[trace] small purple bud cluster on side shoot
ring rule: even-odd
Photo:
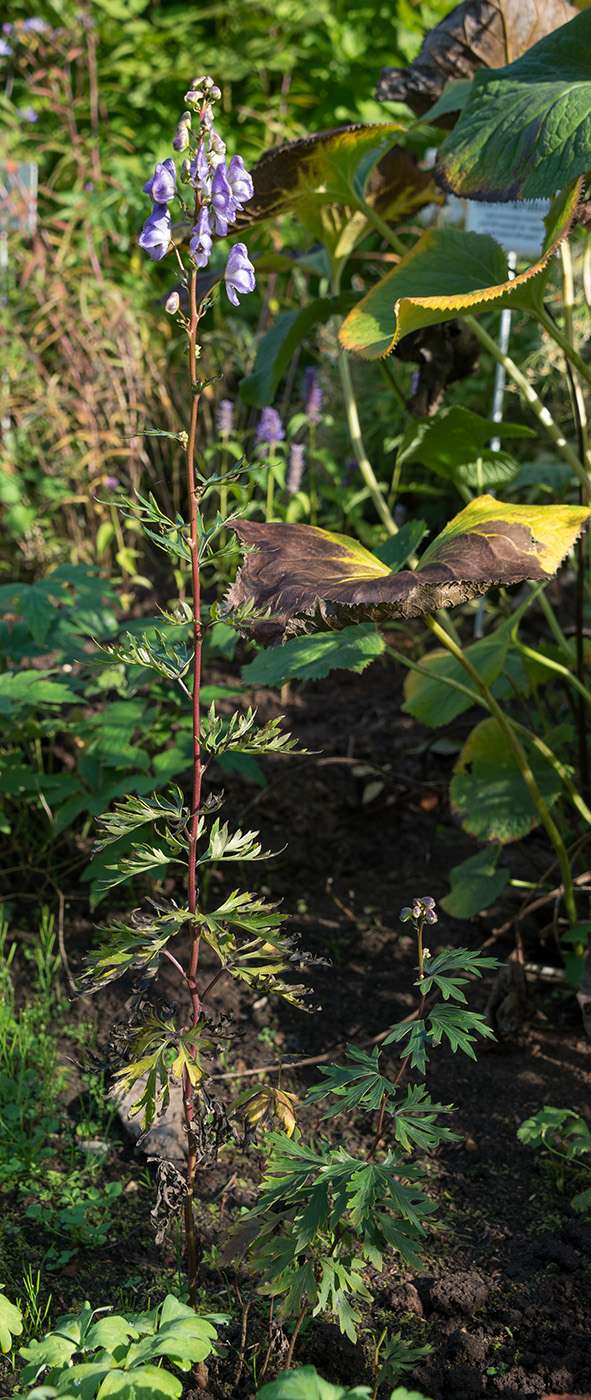
[[[227,237],[229,225],[235,222],[239,212],[254,193],[253,183],[241,157],[235,154],[226,166],[226,146],[214,124],[213,104],[222,95],[210,76],[195,79],[185,97],[187,108],[179,121],[172,145],[176,153],[188,152],[182,163],[179,186],[193,188],[195,195],[193,207],[189,207],[178,186],[174,160],[170,157],[156,164],[154,175],[144,185],[144,191],[152,198],[153,208],[139,236],[138,243],[154,262],[163,258],[170,249],[172,241],[172,219],[168,205],[173,199],[178,198],[184,215],[192,219],[193,225],[189,241],[189,256],[194,267],[202,269],[208,266],[215,237]],[[229,300],[235,306],[239,305],[239,296],[254,291],[255,275],[245,243],[239,242],[230,251],[223,276]]]
[[[438,916],[436,912],[436,902],[431,896],[415,898],[411,907],[404,907],[400,914],[400,920],[404,923],[411,921],[414,926],[417,937],[419,964],[419,974],[422,979],[424,959],[430,956],[428,949],[423,946],[422,936],[425,922],[431,925],[438,923]]]
[[[221,437],[227,439],[232,435],[233,425],[234,405],[229,399],[222,399],[218,406],[216,418],[216,425],[218,433]]]

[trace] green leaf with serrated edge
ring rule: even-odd
[[[352,309],[357,299],[354,293],[344,293],[339,296],[317,299],[311,302],[301,311],[282,313],[262,338],[257,348],[254,371],[240,380],[239,385],[240,396],[246,403],[262,409],[274,402],[278,385],[291,362],[295,352],[311,329],[317,325],[324,325],[333,315],[344,316]]]
[[[491,201],[551,197],[556,190],[589,170],[591,142],[591,14],[583,11],[505,67],[474,75],[471,94],[454,129],[441,146],[437,163],[437,176],[445,188],[465,197]]]
[[[383,358],[408,333],[458,316],[505,308],[535,313],[542,305],[551,255],[569,233],[580,196],[580,180],[557,196],[545,221],[547,232],[540,259],[510,280],[506,255],[491,236],[445,228],[429,230],[385,277],[351,311],[339,329],[339,341],[343,349],[367,359]]]
[[[452,810],[461,818],[463,829],[482,840],[505,843],[521,839],[539,824],[540,817],[498,723],[491,717],[480,722],[471,732],[456,763],[449,791]],[[562,790],[562,782],[555,770],[536,750],[528,754],[529,763],[544,801],[549,808],[556,802]]]
[[[525,425],[500,422],[486,419],[458,405],[439,410],[436,416],[413,420],[408,424],[397,452],[396,467],[401,468],[409,462],[419,462],[444,478],[483,490],[515,480],[519,473],[519,464],[502,452],[489,449],[488,444],[491,437],[535,437],[534,431]]]
[[[213,701],[208,713],[201,725],[201,745],[204,750],[216,755],[229,752],[244,753],[286,752],[305,754],[308,750],[296,748],[297,740],[292,739],[290,734],[281,729],[281,718],[268,720],[263,726],[256,726],[256,711],[249,707],[245,713],[236,712],[228,719],[217,714]]]
[[[260,616],[242,628],[269,646],[295,634],[341,629],[353,621],[379,621],[398,616],[416,616],[478,596],[494,583],[506,585],[526,578],[545,579],[551,576],[577,537],[591,512],[583,506],[520,506],[485,495],[474,499],[444,530],[426,550],[416,570],[393,573],[356,541],[312,526],[244,521],[234,529],[249,552],[224,603],[227,610],[253,604]],[[260,614],[268,608],[272,616],[262,619]]]
[[[417,1069],[419,1073],[424,1074],[427,1066],[427,1050],[433,1041],[424,1021],[420,1020],[412,1024],[400,1025],[391,1029],[384,1041],[384,1045],[408,1040],[408,1044],[403,1045],[400,1053],[402,1059],[409,1054],[411,1067]]]
[[[4,1289],[0,1285],[0,1348],[4,1354],[12,1350],[13,1338],[21,1334],[23,1321],[20,1308],[14,1304],[5,1296]]]
[[[387,1105],[387,1110],[391,1113],[396,1137],[403,1149],[409,1152],[414,1147],[427,1151],[434,1149],[438,1142],[444,1139],[451,1141],[457,1140],[457,1135],[438,1121],[439,1115],[455,1111],[453,1106],[433,1102],[423,1084],[412,1087],[408,1086],[406,1100]]]
[[[280,650],[259,653],[254,660],[242,668],[241,675],[244,686],[279,686],[292,679],[314,680],[323,678],[335,669],[345,669],[360,673],[384,651],[385,643],[374,624],[368,623],[344,628],[340,632],[290,638]]]
[[[46,706],[51,707],[83,703],[83,696],[76,694],[69,683],[50,679],[56,672],[50,670],[34,670],[30,671],[9,671],[0,675],[0,714],[11,720],[26,710]]]
[[[456,1006],[437,1004],[430,1012],[428,1018],[431,1026],[432,1040],[433,1044],[439,1044],[444,1036],[448,1039],[453,1053],[460,1049],[471,1058],[476,1058],[473,1048],[478,1033],[485,1038],[495,1038],[494,1032],[479,1013],[471,1012],[462,1012]]]
[[[130,831],[134,831],[146,823],[161,820],[171,823],[179,830],[183,827],[189,815],[189,810],[184,804],[184,796],[177,784],[168,788],[168,796],[153,795],[148,799],[129,794],[122,803],[114,803],[114,810],[106,813],[97,820],[101,834],[99,841],[93,847],[94,855]]]
[[[489,907],[502,892],[511,874],[506,867],[496,868],[501,847],[490,848],[480,850],[450,871],[451,893],[439,900],[440,905],[450,916],[461,919],[469,919]]]

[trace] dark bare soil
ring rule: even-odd
[[[433,1053],[427,1082],[435,1100],[456,1105],[452,1126],[460,1138],[424,1165],[426,1189],[440,1205],[419,1273],[409,1274],[393,1259],[382,1276],[367,1274],[376,1299],[363,1337],[353,1346],[330,1320],[311,1321],[298,1338],[293,1364],[314,1363],[326,1379],[351,1385],[370,1382],[370,1342],[386,1328],[419,1345],[430,1342],[434,1353],[404,1381],[435,1400],[496,1396],[509,1400],[591,1391],[591,1218],[575,1214],[568,1202],[582,1183],[573,1171],[560,1190],[546,1158],[519,1144],[519,1124],[545,1104],[572,1108],[590,1120],[589,1085],[591,1053],[574,996],[563,984],[531,971],[515,1032],[479,1047],[476,1063],[441,1048]],[[365,1047],[392,1023],[413,1011],[413,944],[397,915],[415,895],[445,896],[450,868],[477,849],[449,815],[447,786],[453,760],[429,748],[434,736],[400,713],[400,675],[379,662],[361,677],[343,673],[285,696],[283,706],[265,692],[254,697],[264,718],[281,710],[310,755],[268,760],[265,790],[233,777],[224,779],[228,814],[243,827],[259,827],[266,846],[283,852],[263,869],[248,867],[293,916],[304,947],[330,961],[312,972],[313,1001],[323,1009],[312,1016],[250,1003],[220,981],[215,1006],[233,1011],[238,1037],[222,1074],[287,1059],[342,1055],[346,1040]],[[105,1178],[125,1181],[120,1230],[111,1247],[78,1259],[52,1278],[52,1319],[89,1297],[97,1306],[124,1294],[127,1309],[156,1301],[175,1274],[174,1245],[154,1246],[149,1219],[154,1196],[140,1155],[124,1141],[115,1150]],[[202,1305],[232,1313],[227,1356],[210,1367],[208,1385],[213,1400],[254,1395],[252,1351],[259,1347],[259,1372],[268,1337],[268,1317],[247,1273],[217,1268],[206,1258],[202,1266]],[[256,1150],[242,1159],[227,1153],[202,1179],[198,1221],[207,1252],[241,1208],[254,1202],[260,1165]],[[476,921],[457,923],[443,915],[428,937],[431,951],[466,943],[506,961],[515,948],[515,915],[521,904],[512,894]],[[525,963],[559,966],[550,904],[519,923]],[[71,1009],[79,1018],[99,1014],[99,1044],[130,998],[131,982],[123,978],[96,1000],[83,999]],[[506,856],[516,874],[533,881],[545,876],[553,856],[537,832]],[[14,1244],[7,1277],[32,1260],[35,1267],[48,1243],[23,1226],[23,1242]],[[66,910],[66,949],[74,973],[93,933],[89,923],[76,925]],[[302,1096],[319,1074],[311,1065],[284,1073],[283,1081]],[[468,987],[470,1006],[484,1011],[494,977]],[[369,1121],[346,1133],[348,1145],[360,1148],[372,1138]],[[165,965],[160,987],[169,1000],[179,1000],[173,969]],[[243,1366],[236,1381],[244,1305],[250,1301]],[[281,1365],[282,1337],[279,1329],[268,1378]],[[474,720],[464,715],[452,733],[462,738]],[[216,1088],[229,1095],[237,1082],[222,1078]]]

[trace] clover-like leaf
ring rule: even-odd
[[[410,332],[465,314],[506,307],[536,314],[542,300],[551,256],[570,231],[580,196],[581,182],[577,179],[555,199],[545,222],[547,231],[540,259],[513,279],[509,279],[507,257],[492,236],[447,228],[429,229],[394,268],[366,294],[344,320],[339,331],[339,342],[344,349],[370,360],[384,357]]]
[[[338,630],[358,620],[380,622],[396,616],[414,617],[479,596],[494,584],[508,585],[526,579],[544,580],[552,576],[591,513],[588,508],[569,506],[532,507],[501,503],[488,494],[474,499],[441,533],[422,556],[417,570],[393,572],[354,539],[305,525],[244,520],[233,527],[249,551],[225,602],[229,610],[253,599],[259,612],[267,608],[271,614],[249,623],[249,633],[265,645],[276,644],[290,636],[319,631]]]
[[[524,0],[465,0],[427,34],[417,57],[407,69],[387,68],[383,70],[376,94],[377,100],[405,102],[418,117],[424,115],[440,95],[447,81],[469,80],[479,68],[497,69],[517,58],[544,36],[569,20],[576,14],[575,7],[564,0],[539,0],[535,3],[524,4]]]
[[[591,165],[591,14],[587,9],[539,41],[518,59],[499,69],[476,74],[459,121],[440,149],[435,176],[447,190],[476,200],[497,201],[548,197],[586,172]]]

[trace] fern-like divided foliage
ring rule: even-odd
[[[446,1037],[454,1052],[459,1049],[475,1059],[474,1041],[494,1034],[479,1013],[468,1009],[462,984],[496,966],[496,961],[462,949],[447,950],[431,958],[422,948],[421,933],[426,910],[420,901],[415,925],[419,939],[418,1012],[411,1019],[390,1028],[383,1045],[400,1045],[401,1068],[392,1079],[385,1071],[377,1044],[369,1053],[350,1045],[345,1065],[321,1067],[322,1080],[307,1093],[306,1105],[326,1104],[323,1120],[345,1117],[377,1115],[374,1139],[365,1157],[352,1155],[342,1144],[332,1145],[325,1137],[306,1146],[297,1131],[292,1139],[270,1132],[263,1143],[268,1159],[258,1204],[245,1216],[226,1249],[227,1258],[247,1255],[261,1278],[261,1292],[278,1300],[281,1316],[299,1318],[310,1308],[314,1315],[327,1309],[337,1317],[342,1331],[355,1341],[364,1305],[372,1299],[367,1284],[367,1266],[381,1270],[386,1254],[395,1252],[404,1264],[417,1269],[427,1223],[436,1207],[423,1188],[421,1166],[415,1154],[429,1152],[457,1137],[441,1119],[452,1111],[452,1105],[434,1102],[423,1083],[401,1083],[408,1070],[424,1076],[430,1051]]]

